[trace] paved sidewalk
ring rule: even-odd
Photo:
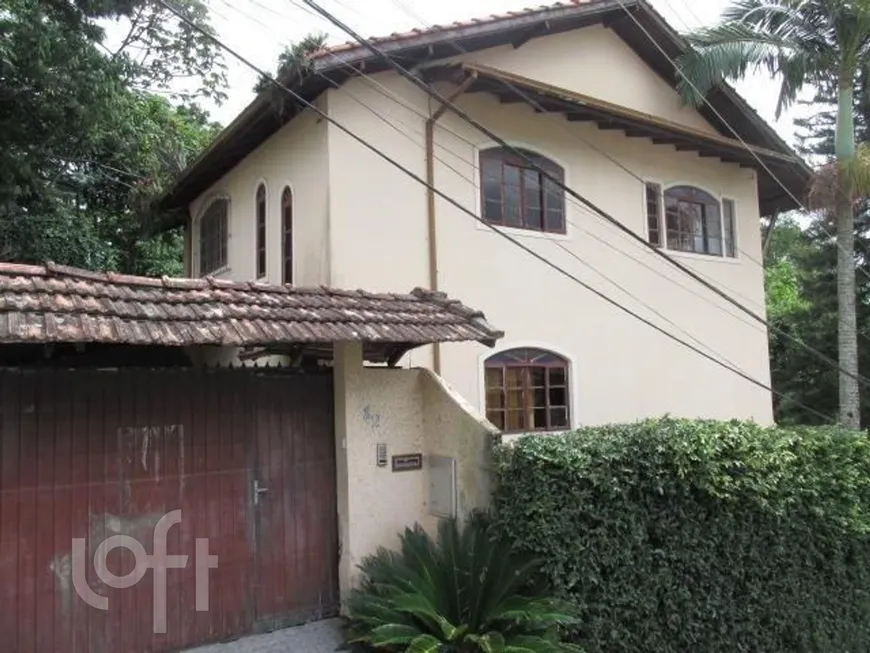
[[[248,636],[231,642],[191,649],[186,653],[334,653],[343,642],[341,621],[337,619],[313,622],[304,626],[276,631],[268,634]]]

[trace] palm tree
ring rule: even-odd
[[[853,91],[857,77],[870,63],[870,0],[734,0],[717,26],[700,30],[688,36],[693,48],[680,59],[681,78],[680,90],[685,100],[696,105],[703,101],[703,95],[723,79],[740,79],[751,69],[764,69],[780,81],[777,116],[792,103],[805,85],[831,91],[837,98],[835,193],[831,193],[832,205],[827,207],[836,216],[838,255],[838,347],[840,368],[839,387],[840,421],[845,427],[860,428],[854,244],[854,200],[859,189],[854,181],[865,175],[858,175],[853,110]]]

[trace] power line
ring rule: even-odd
[[[632,171],[604,148],[599,148],[576,132],[567,128],[559,118],[544,110],[536,100],[508,81],[502,81],[505,85],[528,104],[540,111],[542,116],[549,118],[560,127],[562,131],[587,145],[643,184],[647,181]],[[412,19],[419,21],[428,28],[433,27],[416,12],[409,8],[409,3],[402,0],[390,0]],[[737,249],[740,253],[763,269],[765,264],[740,247],[740,241],[736,241]],[[680,21],[687,30],[691,30],[688,24],[674,8],[668,0],[663,0],[667,6]],[[836,247],[842,251],[842,247],[837,241],[835,236],[825,228],[823,223],[819,222],[820,229],[834,242]],[[469,54],[466,50],[453,39],[445,39],[458,53]],[[780,179],[767,167],[767,172],[777,183],[781,187],[788,190]],[[686,1],[682,0],[693,17],[701,25],[701,20],[694,12]],[[791,200],[796,202],[805,213],[812,213],[791,194]],[[870,281],[870,272],[859,266],[857,270]],[[720,119],[732,132],[736,133],[733,127],[720,115]],[[740,142],[743,147],[754,154],[745,142],[741,138]],[[739,293],[734,293],[745,300],[748,299]],[[861,333],[862,338],[868,338]]]
[[[648,181],[637,174],[621,162],[604,148],[599,148],[591,141],[582,137],[579,133],[566,127],[561,119],[547,111],[532,97],[522,91],[509,81],[502,81],[505,85],[528,104],[540,112],[542,116],[549,119],[565,133],[578,140],[605,157],[626,173],[638,180],[642,185]],[[397,7],[413,19],[420,22],[430,30],[432,27],[421,15],[410,8],[411,3],[400,0],[391,0]],[[739,239],[736,240],[736,249],[741,255],[757,265],[764,271],[765,264],[740,247]],[[821,220],[816,222],[819,228],[834,244],[839,250],[843,249],[834,235],[826,227]],[[691,31],[689,25],[675,9],[669,0],[663,0],[667,6],[680,21],[687,30]],[[749,303],[761,307],[741,293],[730,288],[720,281],[719,285]],[[460,54],[468,54],[467,50],[462,47],[456,40],[449,38],[445,40]],[[698,24],[703,23],[686,0],[681,1]],[[859,265],[856,269],[870,282],[870,273]],[[768,167],[767,172],[775,179],[780,186],[784,188],[783,183]],[[858,337],[870,343],[870,338],[859,330]],[[649,267],[644,266],[665,279],[672,279]],[[332,54],[335,59],[352,69],[350,64]],[[732,132],[737,133],[734,129],[723,117],[719,116]],[[574,205],[590,213],[590,211],[573,200]],[[741,140],[742,147],[752,152],[746,143]],[[449,128],[440,125],[441,128],[453,134]],[[370,79],[372,78],[361,71],[358,73]],[[809,213],[805,207],[799,206],[804,212]],[[863,252],[864,247],[856,243]],[[583,231],[590,235],[593,235],[584,229]],[[672,59],[671,64],[676,65]],[[568,224],[573,224],[569,219]],[[254,3],[258,0],[250,0]],[[307,9],[304,5],[301,9]],[[712,304],[720,308],[718,304]],[[609,243],[604,244],[612,247]],[[796,201],[792,194],[792,199]]]
[[[648,30],[627,7],[622,0],[616,0],[623,10],[641,30],[647,38],[674,68],[675,72],[691,87],[702,101],[727,128],[744,147],[757,161],[768,174],[786,193],[793,202],[805,213],[813,213],[791,191],[782,181],[749,146],[736,129],[725,119],[714,105],[709,100],[685,74],[677,63],[655,39]],[[837,239],[823,225],[819,225],[822,231],[832,239],[839,250],[844,251]],[[870,281],[870,274],[862,268],[857,269]]]
[[[588,236],[597,240],[634,263],[643,267],[659,277],[702,300],[733,318],[761,332],[767,333],[758,324],[747,320],[742,315],[730,312],[711,298],[684,285],[671,276],[666,275],[634,256],[601,238],[581,225],[570,220],[566,217],[566,222]],[[401,129],[384,115],[384,112],[373,108],[348,89],[345,89],[345,93],[377,118],[416,146],[423,149],[423,145],[410,136],[409,131],[421,136],[420,132],[397,117],[391,116],[393,120],[408,131]],[[425,120],[427,116],[408,103],[367,74],[362,73],[361,77],[369,88]],[[434,158],[471,186],[477,188],[476,181],[434,153]],[[227,0],[221,2],[243,16],[259,24],[265,29],[279,33],[266,23],[254,16],[248,14],[229,4]],[[338,82],[321,72],[313,72],[337,89],[341,86]],[[256,0],[248,0],[253,4],[268,10],[275,15],[282,18],[289,18],[272,10]],[[442,144],[436,145],[460,160],[465,157]],[[446,128],[444,129],[472,147],[476,147],[475,143],[466,139],[461,135]],[[571,204],[592,215],[588,209],[569,197],[568,199]],[[479,174],[483,173],[475,159],[468,163]],[[355,72],[354,68],[330,52],[335,59]],[[556,243],[572,256],[576,255],[560,243]],[[654,312],[655,310],[638,299],[637,301]],[[737,293],[746,300],[752,302],[749,298]],[[683,330],[691,338],[695,338]]]
[[[737,369],[745,370],[724,355],[702,341],[657,309],[634,294],[624,286],[609,278],[562,243],[556,241],[555,245],[574,259],[639,304],[676,329],[688,338]],[[346,88],[346,93],[349,97],[391,128],[417,146],[424,147],[411,136],[389,120],[383,113],[373,108]],[[273,28],[256,17],[248,14],[233,6],[226,0],[219,0],[224,4],[246,18],[261,25],[265,29],[271,32]],[[634,259],[630,255],[584,229],[585,233],[599,240],[630,260],[634,261],[652,271],[657,272],[642,262]],[[436,159],[473,187],[475,186],[474,181],[447,162],[434,155]],[[720,305],[680,284],[675,280],[659,273],[661,277],[672,282],[679,287],[709,302],[714,306],[724,310]],[[340,83],[319,72],[315,72],[335,88],[340,88]],[[742,321],[750,327],[761,330],[757,325],[744,320],[741,316],[728,313],[729,316]],[[420,136],[413,128],[397,118],[392,118],[404,127]],[[458,157],[459,155],[445,147],[444,149]],[[262,6],[257,0],[251,0],[252,3]],[[421,119],[426,117],[414,111]]]
[[[866,385],[870,385],[870,379],[846,370],[835,360],[803,342],[799,338],[772,324],[721,289],[710,283],[694,271],[647,241],[618,220],[543,168],[523,152],[507,142],[440,93],[403,67],[373,44],[312,0],[300,0],[319,13],[385,62],[403,77],[432,97],[436,99],[460,117],[516,156],[563,191],[573,196],[603,218],[642,244],[651,251],[763,325],[790,340],[816,357],[838,370],[841,374]],[[623,6],[622,1],[616,0]]]
[[[700,298],[731,317],[737,319],[746,324],[750,324],[738,316],[725,310],[724,307],[714,302],[709,298],[695,292],[668,276],[637,259],[626,252],[596,236],[585,228],[573,222],[566,217],[566,222],[582,231],[586,234],[594,238],[625,257],[640,265],[684,290]],[[425,120],[427,117],[414,107],[408,104],[369,75],[355,70],[352,66],[333,53],[327,53],[337,61],[350,70],[358,74],[367,82],[383,89],[382,95],[389,98]],[[355,101],[372,113],[379,119],[413,143],[418,146],[423,147],[417,143],[407,134],[385,119],[383,115],[360,100],[349,90],[344,91]],[[439,157],[435,153],[433,157],[451,170],[458,176],[474,186],[475,182],[451,165]],[[256,0],[249,0],[254,4],[282,18],[288,17],[264,5]],[[315,70],[315,74],[324,79],[336,89],[340,86],[337,82],[321,72]],[[442,127],[447,131],[475,148],[476,144],[463,137],[462,135],[452,131],[448,128]],[[248,16],[243,12],[233,7],[231,7],[242,15],[248,17],[264,26],[267,29],[271,29],[264,23],[258,19]],[[587,208],[581,205],[569,197],[568,200],[575,206],[593,215]],[[437,145],[458,158],[463,158],[462,155],[457,154],[442,144]],[[637,178],[640,179],[624,166],[603,151],[606,156],[618,164],[625,170]],[[736,292],[736,295],[754,304],[755,302],[738,292],[731,290],[731,292]],[[763,268],[759,262],[742,250],[739,250],[751,260]],[[657,311],[634,296],[634,299],[654,312]],[[300,9],[316,17],[311,10],[304,6],[299,6]],[[399,119],[395,119],[400,123],[410,130],[415,130]],[[460,51],[464,52],[460,46],[451,40],[454,47]],[[572,256],[573,252],[563,246],[558,245]],[[475,170],[480,170],[475,162],[470,163]],[[679,329],[684,333],[694,340],[694,337],[682,329]],[[799,342],[794,336],[791,336],[792,341]],[[532,98],[527,98],[532,102],[535,102]],[[867,338],[862,333],[862,338]],[[224,4],[230,5],[224,1]],[[588,142],[581,138],[580,140]],[[625,292],[625,289],[619,288]],[[712,349],[708,347],[712,351],[716,351]]]
[[[551,120],[561,129],[616,165],[631,176],[641,182],[643,187],[647,181],[628,168],[612,155],[604,148],[598,146],[593,142],[566,128],[558,118],[543,110],[539,103],[508,81],[504,83],[527,102],[541,111],[541,115]],[[382,89],[382,94],[425,120],[429,117],[413,106],[406,102],[365,72],[356,70],[352,65],[328,50],[325,53],[339,64],[358,75],[368,83]],[[764,310],[763,304],[759,304],[754,300],[720,282],[719,285],[743,300],[755,306],[760,310]],[[470,140],[441,123],[438,128],[445,131],[473,148],[477,148],[478,144]],[[601,217],[569,195],[566,199],[574,206],[592,216],[599,218]],[[256,0],[248,0],[253,4],[281,18],[289,18]],[[313,72],[336,88],[341,85],[322,72],[315,69]],[[737,241],[737,251],[763,269],[763,264],[739,247],[739,241]],[[566,223],[587,234],[592,234],[586,228],[565,216]],[[299,9],[317,18],[324,19],[304,5],[293,2]],[[461,159],[465,158],[444,145],[436,142],[434,145]],[[649,270],[672,283],[677,283],[671,278],[649,266],[644,266]],[[468,53],[454,40],[448,39],[449,43],[460,53]],[[452,166],[434,154],[436,159],[459,175],[464,176]],[[737,317],[732,313],[728,312],[721,306],[705,298],[711,304],[732,317]],[[406,7],[405,12],[412,17],[422,21],[424,25],[427,25],[426,21],[418,17]],[[638,260],[622,250],[617,249],[620,253],[634,261]],[[710,282],[709,277],[700,272],[695,273]],[[475,170],[479,170],[477,163],[472,161],[471,165]],[[251,17],[251,19],[270,29],[258,19]],[[345,92],[351,97],[356,100],[355,96],[347,90]],[[626,234],[621,231],[617,230],[621,237],[625,238]],[[689,290],[680,284],[675,284],[684,289]],[[404,137],[408,138],[408,134],[402,133]],[[231,7],[243,15],[243,12]],[[379,118],[383,120],[382,116],[376,114]],[[406,6],[399,4],[401,9]],[[224,4],[230,5],[224,0]],[[368,107],[369,111],[375,111]]]
[[[531,106],[540,112],[542,116],[548,119],[562,131],[579,141],[605,158],[644,186],[649,181],[636,173],[612,154],[604,147],[600,147],[591,140],[585,138],[575,130],[568,129],[561,118],[548,111],[533,97],[508,80],[500,80],[505,86]],[[397,6],[413,19],[418,20],[425,26],[431,29],[430,25],[415,12],[408,8],[407,4],[401,0],[391,0]],[[763,268],[763,263],[754,258],[750,253],[742,249],[738,240],[735,247],[741,254]],[[467,50],[457,43],[456,39],[445,39],[459,54],[468,54]]]
[[[600,147],[564,125],[563,121],[543,108],[536,100],[508,81],[502,82],[536,109],[540,111],[542,116],[550,120],[564,132],[588,146],[644,185],[649,181],[630,169],[604,148]],[[428,117],[412,106],[407,104],[364,71],[358,71],[350,64],[331,52],[326,52],[341,65],[353,71],[360,76],[386,91],[387,96],[425,120]],[[473,147],[478,145],[439,122],[439,128]],[[600,219],[600,216],[570,196],[566,199],[574,206],[592,216]],[[742,299],[763,309],[763,304],[759,304],[741,293],[719,282],[721,286]],[[763,264],[746,251],[740,248],[738,239],[736,250],[763,270]],[[425,26],[429,27],[428,23],[420,18],[399,0],[392,0],[411,17],[419,19]],[[458,52],[466,54],[469,53],[453,39],[446,39]],[[590,233],[580,225],[571,221],[566,215],[566,222],[588,234]],[[442,144],[434,144],[460,159],[461,157]],[[337,87],[335,82],[319,71],[314,72]],[[666,279],[671,279],[660,272],[647,266],[650,270]],[[249,0],[253,3],[265,8],[258,0]],[[307,8],[294,2],[301,9],[311,13]],[[698,272],[696,273],[709,281],[709,277]],[[476,163],[472,161],[472,166],[478,170]],[[622,231],[618,231],[622,237],[626,237]],[[269,10],[279,16],[274,10]]]
[[[633,317],[671,340],[719,366],[737,375],[756,386],[788,400],[811,413],[828,421],[836,421],[829,416],[794,399],[781,394],[769,386],[740,370],[732,367],[693,345],[684,341],[653,322],[626,307],[549,260],[517,239],[488,223],[466,208],[459,202],[440,190],[364,139],[296,92],[258,67],[219,39],[213,34],[187,18],[164,0],[155,0],[161,5],[198,32],[218,45],[255,72],[344,133],[352,139],[421,185],[429,189],[443,200],[536,259],[587,290],[615,308]]]

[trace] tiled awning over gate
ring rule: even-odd
[[[367,342],[368,360],[389,360],[399,351],[430,343],[472,341],[491,345],[504,334],[486,322],[484,315],[442,294],[415,288],[410,294],[388,294],[340,290],[324,287],[307,288],[251,282],[236,282],[212,278],[198,279],[153,278],[93,272],[49,263],[45,266],[0,263],[0,344],[90,343],[169,346],[175,347],[209,345],[245,347],[329,344],[342,341]]]

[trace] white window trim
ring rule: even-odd
[[[253,228],[254,256],[254,277],[258,282],[268,278],[269,247],[268,224],[269,208],[270,204],[269,199],[269,186],[265,178],[261,178],[255,183],[253,196],[254,212]],[[266,255],[266,261],[265,270],[262,275],[258,275],[257,264],[257,258],[258,254],[257,249],[257,194],[261,184],[264,188],[265,194],[265,240],[264,244]]]
[[[506,351],[528,348],[546,350],[567,360],[568,372],[569,429],[547,431],[529,431],[528,435],[556,435],[570,432],[579,428],[582,424],[578,418],[580,399],[580,393],[576,370],[578,369],[577,361],[575,357],[561,347],[549,342],[533,340],[521,340],[508,342],[500,341],[498,346],[481,353],[478,358],[478,408],[481,414],[486,417],[485,363],[487,359]],[[510,436],[523,435],[520,433],[509,433]]]
[[[563,234],[536,230],[485,224],[481,222],[476,222],[476,229],[492,234],[494,228],[501,232],[517,237],[540,238],[558,241],[569,241],[574,239],[575,228],[569,220],[569,207],[571,203],[565,193],[565,213],[566,233]],[[473,146],[473,175],[475,199],[475,214],[483,221],[483,203],[480,179],[481,174],[480,159],[481,152],[489,149],[504,148],[501,144],[494,141],[489,141]],[[572,188],[569,169],[565,162],[545,149],[523,141],[507,140],[508,146],[529,151],[547,158],[560,166],[563,170],[565,187]]]
[[[232,199],[227,193],[217,193],[209,196],[203,203],[193,223],[191,262],[191,273],[194,278],[203,278],[223,274],[231,270],[230,259],[232,231]],[[213,203],[224,199],[227,203],[227,260],[226,265],[202,275],[200,268],[200,224],[205,214]]]
[[[702,185],[687,181],[674,181],[667,183],[653,177],[644,177],[642,187],[644,226],[644,238],[649,243],[649,216],[647,211],[646,192],[646,184],[657,184],[660,188],[661,194],[659,203],[660,217],[660,249],[675,257],[729,264],[737,264],[741,262],[738,238],[738,202],[730,196],[724,196]],[[669,248],[667,242],[667,223],[665,194],[669,189],[681,186],[691,187],[705,192],[715,199],[719,205],[720,230],[723,235],[722,255],[706,254]],[[725,254],[724,237],[724,200],[730,200],[734,207],[734,221],[732,237],[734,241],[734,256],[730,257]]]
[[[297,197],[293,184],[288,181],[280,186],[280,195],[278,200],[279,216],[278,222],[279,236],[279,244],[280,284],[284,286],[284,263],[285,259],[284,244],[284,230],[283,197],[285,189],[289,189],[291,194],[291,213],[293,237],[291,248],[291,275],[294,287],[299,285],[297,260],[296,253],[297,249],[296,226],[298,225],[296,211]]]

